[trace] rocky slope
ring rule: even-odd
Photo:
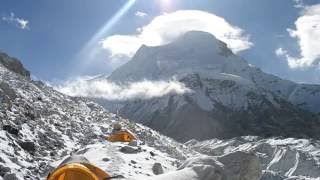
[[[118,144],[112,144],[105,141],[105,136],[111,131],[110,127],[116,120],[121,122],[123,126],[129,129],[135,133],[143,144],[142,148],[145,152],[142,158],[149,158],[144,168],[148,169],[142,176],[153,175],[151,170],[153,163],[159,161],[163,163],[165,171],[174,170],[178,164],[189,156],[197,153],[190,151],[182,145],[148,128],[128,121],[124,119],[119,119],[113,114],[108,112],[98,105],[83,98],[75,98],[64,95],[58,92],[38,81],[30,80],[28,71],[24,69],[21,63],[3,53],[0,57],[0,156],[0,179],[37,179],[44,178],[47,174],[54,166],[57,161],[62,160],[71,153],[83,154],[88,148],[94,150],[99,148],[103,151],[107,153],[97,157],[101,162],[103,158],[111,159],[108,166],[102,168],[111,174],[122,174],[126,177],[139,177],[141,174],[138,165],[130,167],[124,166],[125,163],[129,164],[125,155],[121,155]],[[158,156],[153,158],[150,154],[151,151]],[[98,148],[91,144],[100,144]],[[12,63],[15,67],[10,67]]]
[[[185,84],[193,92],[180,95],[171,95],[145,100],[138,99],[119,102],[120,111],[121,115],[146,125],[180,141],[184,141],[194,138],[202,140],[213,138],[228,138],[246,135],[255,135],[267,137],[274,136],[295,137],[302,138],[307,137],[320,138],[320,123],[319,118],[320,86],[299,84],[265,73],[249,64],[240,57],[232,53],[225,44],[210,34],[203,32],[189,32],[174,42],[163,46],[155,47],[142,46],[131,61],[117,69],[108,77],[101,77],[94,80],[100,80],[106,78],[110,81],[122,84],[132,83],[146,79],[151,80],[169,80],[174,79]],[[115,102],[99,99],[98,102],[111,110]]]

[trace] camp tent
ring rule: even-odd
[[[122,130],[114,132],[109,136],[108,135],[107,140],[111,142],[130,142],[134,140],[136,140],[136,138],[133,133],[128,130]]]
[[[57,168],[48,175],[47,180],[103,180],[109,178],[110,176],[105,172],[101,169],[89,163],[89,161],[85,158],[81,156],[71,156],[63,161]]]

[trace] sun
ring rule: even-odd
[[[169,4],[171,0],[160,0],[162,3]]]
[[[171,1],[173,0],[156,0],[163,5],[167,5],[171,4]]]
[[[164,10],[169,10],[172,6],[173,0],[156,0],[156,2],[161,9]]]

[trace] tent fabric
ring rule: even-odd
[[[49,174],[47,180],[102,180],[110,177],[108,174],[101,169],[89,163],[89,162],[85,157],[81,156],[70,156],[63,161],[53,172]]]
[[[113,133],[108,137],[107,138],[108,141],[113,142],[130,142],[134,140],[136,140],[136,138],[130,131],[126,130],[121,130],[123,131],[118,131]]]

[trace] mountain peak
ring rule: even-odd
[[[223,42],[218,39],[212,34],[208,32],[200,31],[188,31],[181,36],[175,41],[172,43],[176,43],[189,44],[193,46],[203,45],[211,47],[217,47],[220,49],[226,49],[231,52],[231,51],[227,46],[227,44]]]
[[[200,42],[204,40],[217,41],[216,37],[210,33],[202,31],[189,31],[185,33],[177,40],[190,41],[195,42],[199,42],[200,40]]]
[[[176,75],[181,77],[185,74],[209,72],[207,73],[218,72],[222,72],[228,63],[234,67],[239,67],[248,66],[246,62],[244,63],[232,53],[225,43],[219,40],[213,35],[207,32],[197,31],[189,31],[182,35],[174,41],[165,45],[153,47],[142,45],[140,48],[132,59],[132,60],[122,66],[113,72],[109,79],[117,81],[118,80],[128,79],[133,80],[139,80],[147,78],[150,79],[167,79]]]

